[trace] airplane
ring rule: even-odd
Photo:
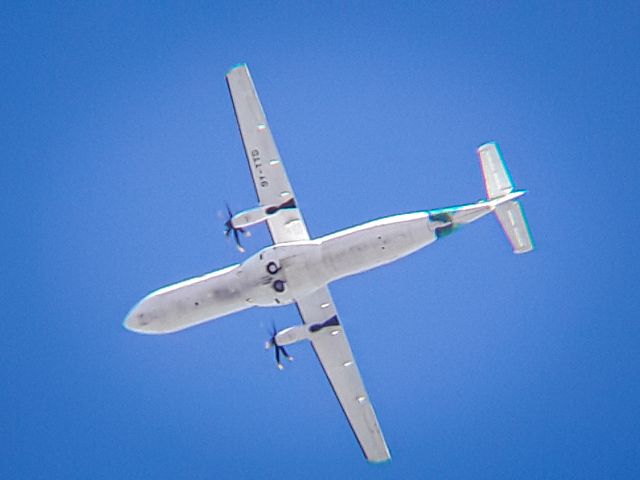
[[[451,234],[461,226],[475,221],[491,212],[495,213],[515,253],[529,252],[535,248],[519,199],[526,191],[515,190],[497,143],[486,143],[477,148],[488,198],[475,203],[397,215],[375,220],[314,239],[309,234],[246,64],[240,64],[229,70],[226,78],[246,155],[260,205],[233,215],[230,210],[225,232],[227,236],[233,233],[238,249],[243,251],[238,234],[257,224],[266,223],[274,242],[240,263],[159,289],[146,296],[130,311],[124,322],[126,329],[145,334],[169,334],[253,307],[274,307],[295,303],[303,323],[274,333],[265,346],[274,349],[278,368],[282,369],[281,356],[291,359],[284,347],[298,342],[309,341],[324,371],[366,459],[372,462],[386,462],[391,457],[329,289],[331,282],[398,260]]]

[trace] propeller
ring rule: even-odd
[[[250,236],[250,233],[241,228],[235,228],[232,222],[233,214],[228,204],[229,203],[225,203],[228,217],[225,223],[226,228],[224,232],[225,236],[229,238],[232,232],[237,247],[240,252],[244,254],[245,250],[241,244],[239,236],[239,232],[244,234],[246,237]]]
[[[293,361],[294,357],[288,354],[284,347],[277,344],[275,339],[277,334],[278,333],[274,323],[272,323],[271,337],[265,344],[265,348],[268,349],[275,346],[275,357],[278,369],[283,371],[284,367],[281,361],[281,353],[288,361]]]

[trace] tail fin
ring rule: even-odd
[[[478,147],[478,152],[483,172],[487,194],[489,200],[497,200],[495,208],[496,216],[511,244],[515,253],[523,253],[531,251],[534,247],[530,232],[521,205],[516,199],[525,192],[515,192],[511,195],[513,191],[513,183],[504,163],[499,147],[494,141]],[[505,197],[504,201],[500,201],[500,197]]]

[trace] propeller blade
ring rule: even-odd
[[[225,202],[225,204],[227,212],[227,218],[224,224],[226,228],[224,232],[225,236],[228,237],[233,229],[232,220],[233,214],[227,202]]]
[[[232,228],[233,233],[237,248],[242,253],[246,252],[245,251],[244,247],[242,246],[239,238],[239,234],[237,229]]]
[[[233,213],[228,203],[226,201],[225,206],[227,211],[228,217],[225,223],[225,227],[224,234],[228,239],[233,232],[234,239],[237,247],[240,252],[244,254],[245,250],[241,244],[239,236],[239,232],[249,236],[241,227],[236,229],[233,225]]]
[[[294,357],[288,354],[287,352],[283,346],[281,346],[282,352],[289,361],[293,361]]]
[[[293,356],[289,355],[284,348],[284,347],[277,344],[276,341],[277,330],[274,321],[271,324],[271,335],[270,339],[265,342],[265,348],[268,349],[274,346],[275,350],[275,357],[277,366],[279,370],[283,370],[284,366],[281,361],[281,354],[283,354],[289,361],[293,361]]]

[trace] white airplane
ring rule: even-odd
[[[333,281],[392,262],[418,250],[455,231],[458,226],[472,222],[494,211],[516,254],[533,250],[531,237],[518,198],[526,192],[514,190],[496,143],[488,143],[477,148],[489,199],[470,204],[397,215],[372,221],[311,240],[246,65],[237,65],[226,77],[254,184],[259,200],[259,206],[229,217],[226,235],[232,232],[238,241],[238,232],[262,222],[266,222],[274,244],[264,248],[243,262],[157,290],[140,301],[127,316],[123,326],[133,331],[148,334],[163,334],[175,332],[255,306],[272,307],[296,303],[303,323],[274,333],[266,347],[274,347],[278,366],[281,370],[280,353],[292,360],[283,347],[302,341],[310,341],[366,458],[373,463],[390,460],[390,454],[360,374],[328,287]]]

